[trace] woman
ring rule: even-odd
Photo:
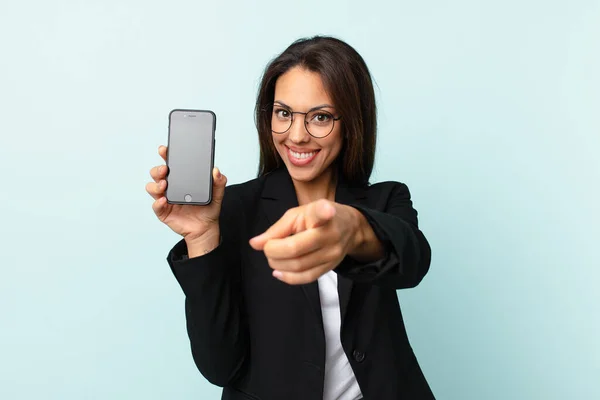
[[[417,213],[413,208],[407,186],[394,181],[368,185],[373,165],[376,137],[376,108],[371,76],[361,56],[350,45],[331,37],[316,37],[295,42],[266,67],[255,107],[260,146],[259,178],[241,184],[226,186],[226,177],[215,167],[213,201],[209,206],[169,205],[165,198],[166,165],[151,169],[153,180],[146,188],[155,200],[152,208],[160,220],[183,237],[168,254],[168,262],[184,292],[188,335],[195,364],[207,380],[224,388],[222,399],[430,399],[434,398],[409,344],[395,290],[417,286],[429,269],[430,247],[417,225]],[[167,148],[160,146],[159,153],[165,160]]]

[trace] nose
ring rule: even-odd
[[[303,115],[296,115],[293,120],[292,125],[289,131],[289,139],[294,143],[304,143],[310,141],[310,134],[308,133]]]

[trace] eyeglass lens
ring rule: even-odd
[[[333,130],[334,122],[334,116],[329,112],[322,110],[315,110],[303,115],[306,128],[311,135],[317,137],[323,137],[328,135]],[[285,133],[290,129],[294,118],[292,112],[284,108],[276,107],[273,110],[272,122],[271,127],[274,133]]]

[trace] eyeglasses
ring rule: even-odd
[[[292,126],[294,119],[294,114],[299,114],[304,115],[304,124],[308,133],[315,138],[323,138],[327,136],[334,130],[335,122],[341,119],[341,117],[334,117],[334,115],[327,111],[320,109],[307,112],[293,112],[287,108],[278,105],[272,106],[272,115],[271,128],[273,133],[280,134],[286,133]]]

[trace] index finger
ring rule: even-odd
[[[307,208],[305,213],[306,223],[307,228],[316,228],[320,226],[324,225],[334,217],[336,213],[335,207],[327,200],[321,199],[309,204]]]
[[[294,222],[297,216],[290,213],[287,213],[274,224],[263,233],[255,237],[250,240],[250,245],[256,250],[263,250],[264,246],[266,242],[272,239],[279,238],[284,238],[290,236],[294,231]]]
[[[322,228],[316,228],[314,229],[306,230],[284,238],[277,238],[268,240],[264,246],[264,251],[266,256],[271,259],[278,260],[293,259],[313,252],[321,248],[324,242]]]

